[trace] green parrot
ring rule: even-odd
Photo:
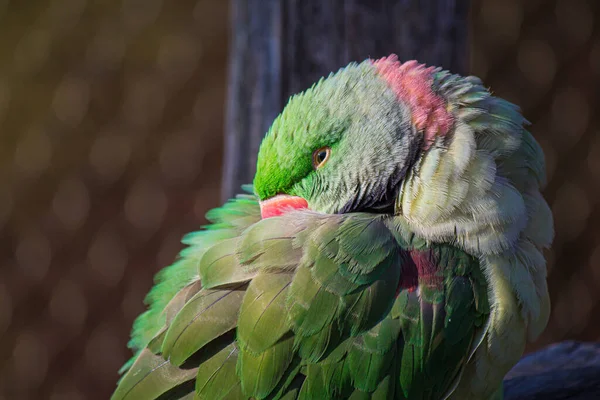
[[[477,77],[463,77],[413,61],[402,63],[393,55],[382,59],[353,63],[291,98],[266,135],[260,147],[253,185],[243,187],[244,193],[206,214],[211,224],[184,237],[185,248],[175,263],[159,272],[146,300],[149,309],[134,322],[130,346],[136,354],[125,366],[112,399],[502,399],[502,378],[521,357],[527,341],[535,340],[547,324],[550,308],[543,251],[553,240],[553,223],[550,209],[540,193],[545,181],[545,164],[542,149],[524,126],[528,124],[515,105],[491,95]]]

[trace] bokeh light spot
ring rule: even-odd
[[[523,73],[527,79],[537,86],[548,86],[553,81],[556,71],[557,66],[555,53],[548,43],[540,40],[523,40],[519,47],[517,61],[519,68]]]
[[[505,0],[503,1],[487,1],[482,3],[481,14],[482,23],[486,28],[486,33],[492,36],[495,43],[502,44],[508,44],[512,43],[518,39],[523,18],[523,12],[520,2],[513,0]]]
[[[50,22],[54,30],[61,31],[65,31],[74,28],[79,23],[87,5],[87,0],[55,0],[49,2],[50,4],[47,10],[46,17]]]
[[[22,75],[32,75],[38,73],[47,61],[50,52],[51,42],[51,36],[49,31],[38,29],[32,29],[26,33],[24,37],[18,42],[14,54],[14,69],[17,74]]]
[[[162,6],[162,0],[122,0],[122,9],[121,9],[123,24],[131,34],[136,34],[142,29],[155,21],[159,16]]]
[[[90,153],[90,163],[94,171],[104,183],[109,183],[119,178],[127,164],[130,158],[131,148],[129,141],[126,137],[113,134],[105,134],[97,137],[92,146]]]
[[[34,387],[38,385],[45,379],[48,366],[48,352],[45,345],[38,336],[31,332],[23,332],[17,339],[13,351],[13,357],[15,376],[19,384],[26,385]]]
[[[134,184],[129,193],[125,202],[124,208],[126,217],[131,224],[138,229],[149,232],[155,231],[163,220],[164,215],[167,207],[167,200],[163,188],[153,180],[146,178],[141,178]]]
[[[87,82],[81,79],[66,77],[61,83],[55,93],[53,104],[54,111],[59,120],[70,127],[75,127],[80,123],[87,110],[90,94],[90,90]]]
[[[110,28],[104,27],[95,35],[87,49],[86,57],[89,64],[95,68],[114,69],[118,67],[122,61],[124,57],[126,49],[126,42],[124,37],[117,28],[111,26]]]
[[[90,203],[88,192],[84,184],[80,179],[74,178],[68,178],[63,180],[56,191],[52,204],[52,209],[62,224],[69,230],[75,230],[81,227],[85,220],[89,211]]]
[[[127,250],[117,234],[112,228],[107,226],[99,231],[92,243],[88,252],[88,261],[94,276],[98,278],[103,284],[111,287],[116,285],[121,281],[128,258]]]
[[[104,325],[96,329],[92,334],[90,339],[87,344],[85,351],[85,363],[87,367],[97,375],[99,380],[109,382],[114,381],[114,371],[118,370],[120,359],[120,351],[122,346],[114,332],[109,326]]]
[[[58,323],[64,324],[69,326],[69,334],[74,335],[78,333],[81,329],[87,314],[87,308],[86,301],[81,288],[77,283],[67,279],[63,279],[55,285],[49,305],[50,316]]]
[[[572,241],[578,237],[584,230],[588,222],[588,218],[591,212],[591,206],[586,193],[582,187],[572,182],[566,182],[560,187],[553,205],[552,209],[555,219],[555,226],[557,239],[561,239],[562,242]]]
[[[123,115],[125,120],[132,125],[142,129],[146,129],[156,123],[161,119],[166,100],[166,94],[162,80],[159,76],[151,75],[138,79],[126,86],[127,90],[125,100],[123,104]]]
[[[574,44],[580,44],[588,40],[592,32],[594,22],[593,18],[594,14],[585,0],[558,0],[556,4],[555,13],[558,25],[568,36]]]
[[[200,150],[197,140],[193,134],[179,134],[169,135],[160,153],[160,161],[161,171],[167,183],[185,185],[190,184],[200,171],[203,159],[203,154]]]
[[[557,91],[552,106],[552,130],[556,133],[555,138],[562,145],[572,145],[576,143],[587,129],[590,113],[588,102],[583,92],[575,87],[566,87]]]
[[[52,248],[47,238],[40,232],[35,230],[31,230],[19,241],[15,250],[15,256],[21,272],[27,276],[36,280],[40,280],[46,276],[52,257]]]
[[[189,35],[173,35],[167,36],[161,41],[157,58],[157,65],[166,79],[170,82],[174,83],[187,81],[196,68],[201,52],[200,44]]]
[[[47,134],[43,130],[37,129],[32,129],[27,132],[17,144],[14,159],[15,165],[20,172],[26,175],[36,175],[41,173],[49,167],[52,155],[52,144]]]

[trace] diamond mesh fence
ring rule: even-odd
[[[0,355],[0,399],[106,399],[114,387],[118,369],[130,355],[125,346],[133,319],[143,310],[142,300],[157,270],[170,263],[181,248],[180,237],[204,224],[204,212],[219,204],[227,59],[228,13],[226,1],[96,0],[0,0]],[[548,253],[553,311],[547,332],[530,348],[565,339],[599,340],[600,324],[592,317],[600,312],[600,142],[598,113],[600,81],[600,36],[598,3],[592,0],[476,0],[472,12],[472,69],[495,93],[521,105],[547,156],[549,185],[545,193],[555,214],[557,234],[553,250]]]

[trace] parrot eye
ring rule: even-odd
[[[313,165],[315,169],[317,169],[321,167],[327,162],[329,158],[331,153],[331,149],[328,147],[324,147],[317,149],[313,154]]]

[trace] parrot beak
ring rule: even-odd
[[[282,215],[286,212],[292,210],[307,209],[308,205],[307,201],[300,197],[281,194],[260,202],[261,215],[262,219]]]

